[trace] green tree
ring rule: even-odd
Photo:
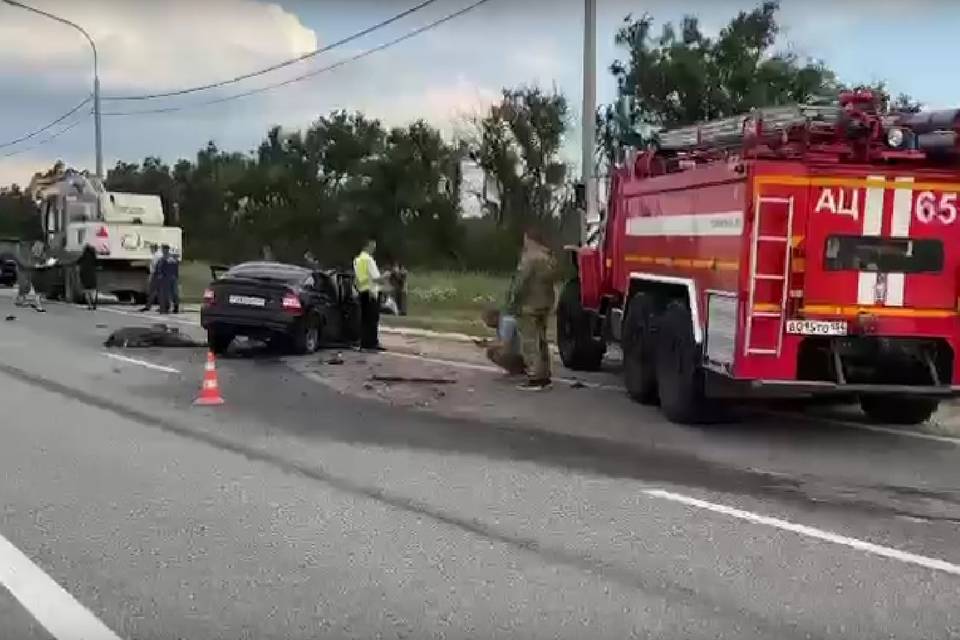
[[[488,202],[487,207],[499,226],[518,237],[517,231],[527,223],[555,225],[558,212],[569,190],[566,180],[566,167],[559,156],[568,122],[568,106],[566,98],[558,92],[547,92],[535,87],[521,87],[514,89],[504,89],[500,101],[475,123],[477,132],[473,156],[485,173],[496,181],[499,202]]]
[[[766,1],[752,11],[738,13],[713,40],[704,35],[695,16],[685,16],[678,29],[671,23],[664,24],[658,36],[653,33],[654,18],[646,14],[638,18],[628,15],[615,37],[616,44],[627,51],[626,59],[613,62],[610,69],[617,82],[618,97],[627,99],[629,106],[621,114],[612,106],[602,107],[598,113],[598,142],[607,160],[614,160],[630,131],[647,140],[657,128],[678,126],[748,112],[751,108],[807,101],[817,96],[835,94],[839,86],[833,73],[818,61],[801,59],[794,54],[774,50],[780,28],[776,18],[780,2]]]

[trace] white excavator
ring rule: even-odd
[[[165,226],[162,204],[158,196],[107,191],[99,179],[84,172],[67,169],[62,174],[32,185],[31,192],[37,204],[44,234],[45,267],[40,270],[34,286],[51,299],[80,300],[80,289],[75,269],[70,266],[88,243],[95,249],[98,259],[98,288],[100,292],[115,295],[120,302],[146,303],[149,294],[148,279],[152,245],[169,245],[172,254],[182,259],[182,231],[179,227]]]

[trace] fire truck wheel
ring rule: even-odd
[[[661,410],[670,421],[683,424],[699,424],[707,421],[709,413],[704,392],[704,372],[700,366],[699,347],[694,340],[690,310],[680,301],[676,300],[668,304],[658,323],[656,370]]]
[[[861,409],[873,422],[906,425],[916,425],[927,421],[938,408],[939,400],[930,398],[919,397],[865,395],[860,398]]]
[[[594,371],[600,369],[606,348],[604,341],[594,336],[591,326],[591,313],[582,307],[580,296],[580,285],[578,280],[570,280],[564,285],[559,298],[557,309],[557,341],[562,363],[569,369],[583,371]]]
[[[623,327],[623,338],[622,342],[623,354],[624,381],[626,389],[631,398],[643,404],[656,404],[659,400],[657,385],[655,344],[652,330],[654,326],[656,309],[654,303],[646,294],[639,293],[630,299]]]

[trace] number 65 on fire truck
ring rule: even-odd
[[[931,416],[941,399],[960,393],[960,319],[957,300],[960,293],[960,110],[882,115],[871,92],[848,92],[832,105],[803,105],[756,110],[750,114],[664,132],[650,149],[632,153],[612,173],[605,219],[598,240],[574,251],[578,277],[565,284],[557,311],[559,348],[565,366],[585,370],[599,367],[609,341],[622,344],[626,389],[637,401],[659,405],[669,420],[686,423],[711,420],[729,397],[856,394],[866,414],[877,421],[918,424]]]

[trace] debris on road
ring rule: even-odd
[[[431,384],[455,384],[457,380],[450,378],[418,377],[374,375],[369,378],[372,381],[387,383],[408,383]]]
[[[108,347],[135,348],[166,347],[173,348],[193,348],[202,346],[201,344],[188,337],[181,334],[178,329],[169,327],[163,324],[157,324],[150,327],[123,327],[111,333],[103,344]]]
[[[342,358],[342,354],[338,353],[338,354],[326,360],[326,364],[333,365],[344,365],[344,359]]]
[[[12,321],[16,320],[16,316],[14,315],[7,315],[5,318],[6,321]]]

